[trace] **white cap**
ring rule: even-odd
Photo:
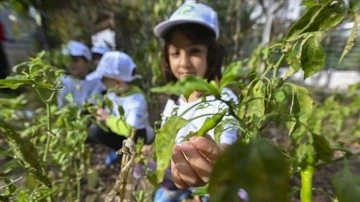
[[[165,33],[172,27],[176,25],[187,23],[194,23],[198,24],[203,25],[210,28],[215,34],[217,40],[219,36],[219,30],[217,13],[210,7],[206,5],[201,3],[197,3],[193,1],[188,1],[183,4],[173,13],[169,19],[160,23],[155,27],[154,31],[156,36],[162,38]]]
[[[130,56],[125,53],[118,51],[111,51],[105,53],[100,60],[98,65],[95,71],[86,76],[86,80],[98,79],[96,78],[101,79],[105,77],[121,80],[127,82],[129,82],[133,80],[138,77],[132,75],[134,70],[136,66]]]
[[[92,55],[88,47],[83,43],[76,41],[69,41],[69,42],[66,48],[63,52],[64,54],[68,54],[72,56],[84,56],[89,62],[92,58]]]
[[[109,51],[111,51],[111,49],[106,44],[102,43],[98,43],[92,46],[94,47],[91,48],[91,52],[94,53],[100,54],[102,55]]]

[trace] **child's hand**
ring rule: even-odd
[[[173,152],[171,162],[171,166],[172,178],[175,184],[178,188],[182,189],[190,187],[196,187],[205,185],[209,180],[212,170],[215,161],[221,152],[221,148],[211,137],[207,136],[197,137],[192,138],[188,141],[185,141],[179,145],[174,145]]]
[[[97,121],[105,121],[110,115],[109,113],[102,108],[98,108],[96,112],[96,117]]]
[[[152,145],[144,145],[141,150],[141,153],[146,157],[150,157],[152,155],[153,151]]]

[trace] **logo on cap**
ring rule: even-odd
[[[184,5],[182,9],[179,10],[178,14],[181,15],[185,15],[193,10],[194,10],[195,7],[192,5]]]

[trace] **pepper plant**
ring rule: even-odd
[[[82,198],[82,180],[86,179],[87,175],[94,172],[89,165],[89,147],[84,143],[88,133],[88,126],[92,117],[90,113],[84,113],[84,110],[74,104],[70,104],[61,109],[56,106],[55,100],[57,91],[62,88],[61,77],[64,71],[43,62],[50,56],[41,51],[38,56],[14,67],[15,75],[0,81],[0,87],[13,89],[24,88],[31,89],[34,95],[30,93],[21,95],[17,98],[1,98],[0,103],[1,108],[0,125],[0,131],[6,142],[1,149],[1,156],[9,156],[4,164],[0,165],[1,177],[4,181],[6,189],[1,189],[0,200],[5,201],[56,201],[60,200],[69,201],[76,201]],[[21,184],[13,182],[3,174],[15,172],[19,167],[25,170],[19,177]],[[30,99],[37,100],[39,104],[32,106],[28,104]]]

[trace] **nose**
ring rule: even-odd
[[[190,67],[190,58],[188,54],[184,51],[184,52],[180,54],[180,62],[179,62],[181,67],[186,68]]]

